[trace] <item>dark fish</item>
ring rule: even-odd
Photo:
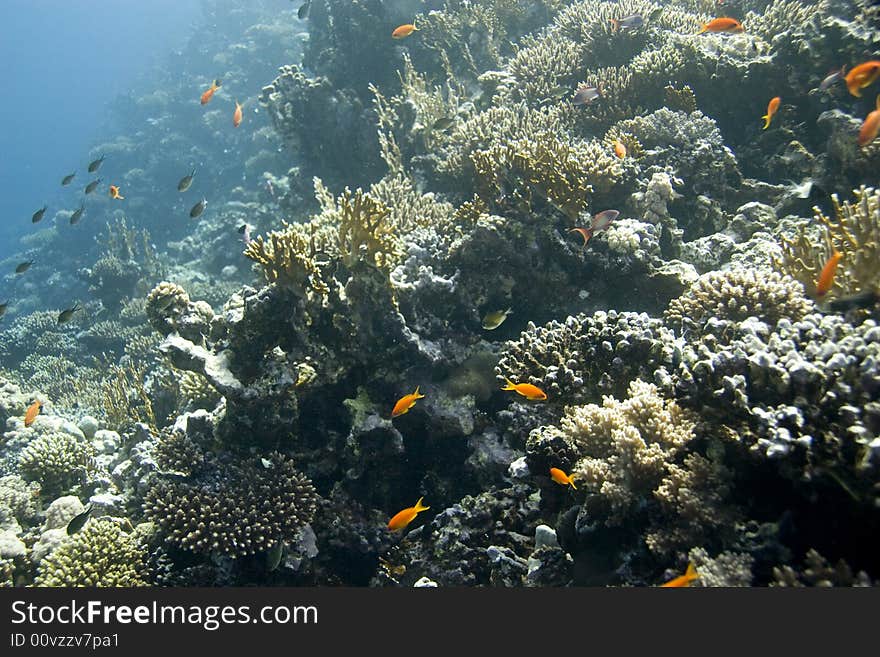
[[[453,126],[455,123],[455,119],[451,117],[442,117],[433,122],[432,129],[441,131],[446,130]]]
[[[207,205],[207,200],[203,198],[203,199],[194,205],[189,213],[190,218],[195,218],[201,215],[205,209]]]
[[[612,32],[629,30],[632,29],[638,29],[644,25],[644,21],[643,16],[635,14],[637,15],[632,15],[619,19],[610,19],[612,26]]]
[[[57,324],[59,325],[64,324],[70,321],[75,313],[81,309],[78,304],[74,304],[71,308],[66,309],[60,312],[57,318]]]
[[[189,189],[192,183],[195,172],[194,168],[191,173],[180,180],[177,187],[178,191],[183,192]]]
[[[573,98],[572,99],[572,104],[576,106],[587,105],[591,103],[600,96],[600,92],[598,88],[585,84],[581,84],[577,89]]]
[[[32,216],[32,223],[37,223],[42,220],[45,213],[48,207],[44,205],[42,208],[35,212]]]
[[[873,289],[869,289],[847,297],[835,299],[828,302],[828,309],[834,312],[846,312],[853,309],[864,309],[874,307],[880,300],[880,291]]]
[[[84,190],[86,194],[92,193],[97,187],[103,179],[99,178],[94,180],[87,185]]]
[[[1,303],[0,306],[0,317],[2,317],[6,312],[8,307],[9,301]]]
[[[307,18],[309,14],[310,6],[311,2],[307,0],[304,4],[299,7],[297,14],[299,19],[303,20]]]
[[[21,274],[28,270],[34,262],[33,260],[29,260],[21,263],[16,266],[15,271],[16,274]]]
[[[101,157],[91,162],[88,166],[88,172],[93,173],[97,171],[101,165],[104,160],[105,156],[103,153]]]
[[[74,172],[63,177],[63,178],[60,185],[65,186],[69,185],[74,178],[76,174],[76,172]]]
[[[274,571],[280,564],[283,553],[283,545],[279,540],[267,553],[267,560],[266,558],[268,572]]]
[[[74,211],[69,220],[70,225],[74,225],[78,223],[84,212],[85,207],[83,202],[78,209]]]
[[[845,76],[846,65],[844,65],[839,69],[831,72],[823,79],[818,87],[820,91],[826,91],[834,84]]]
[[[609,226],[611,222],[619,216],[619,211],[613,209],[609,209],[598,213],[593,217],[591,224],[591,230],[593,234],[597,233],[604,230]]]
[[[73,535],[83,527],[89,519],[92,509],[91,503],[84,511],[76,516],[67,524],[67,535]]]

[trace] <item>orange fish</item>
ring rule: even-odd
[[[415,506],[404,509],[399,512],[390,519],[387,526],[389,530],[394,531],[402,530],[414,520],[419,512],[429,509],[430,507],[422,505],[423,497],[417,501]]]
[[[833,285],[836,272],[839,262],[843,258],[842,254],[835,249],[820,273],[816,286],[816,296],[822,297],[829,292]]]
[[[406,413],[413,407],[418,399],[426,397],[420,394],[418,385],[413,393],[405,395],[398,400],[394,406],[391,415],[392,419],[393,418]]]
[[[877,136],[880,129],[880,95],[878,95],[876,101],[876,109],[869,113],[861,127],[857,140],[858,146],[865,146],[871,143]]]
[[[211,87],[204,92],[201,96],[200,102],[203,105],[207,104],[211,99],[216,91],[221,87],[221,82],[218,78],[212,82]]]
[[[26,411],[24,419],[24,426],[27,427],[31,426],[31,425],[39,414],[41,410],[42,404],[39,400],[35,400],[28,408]]]
[[[872,84],[880,75],[880,60],[871,60],[858,65],[852,68],[846,75],[844,79],[850,94],[857,97],[861,97],[861,89],[865,88]]]
[[[123,200],[125,197],[120,194],[119,186],[111,185],[109,188],[109,196],[114,199],[119,200]]]
[[[418,31],[418,28],[413,24],[403,24],[394,29],[391,36],[395,39],[401,39],[411,35],[414,31]]]
[[[549,470],[551,478],[556,483],[564,485],[571,485],[572,489],[578,490],[574,484],[573,476],[566,474],[563,470],[554,467]]]
[[[236,99],[235,103],[236,107],[233,116],[233,126],[238,127],[242,121],[243,116],[242,113],[242,108]]]
[[[698,34],[701,34],[705,32],[722,33],[739,33],[744,31],[742,24],[737,19],[726,17],[719,17],[703,25],[702,28]]]
[[[761,117],[766,121],[763,128],[765,130],[768,128],[773,117],[778,110],[781,102],[781,98],[777,96],[771,99],[768,105],[767,114]]]
[[[513,390],[530,400],[546,400],[547,396],[545,392],[536,386],[528,383],[521,383],[515,384],[505,377],[506,385],[500,389],[503,390]]]
[[[689,563],[685,573],[682,575],[677,577],[659,586],[664,587],[689,587],[691,582],[699,578],[699,575],[692,563]]]
[[[618,140],[615,140],[614,145],[614,151],[617,157],[621,159],[625,158],[627,154],[627,150],[624,144]]]

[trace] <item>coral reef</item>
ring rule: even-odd
[[[141,575],[144,553],[133,536],[122,529],[118,523],[108,519],[89,521],[84,528],[69,538],[40,561],[35,584],[39,586],[74,587],[121,587],[142,586],[146,584]]]

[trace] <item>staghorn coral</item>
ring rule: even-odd
[[[880,190],[863,187],[854,191],[855,203],[848,201],[841,204],[836,193],[831,196],[835,214],[835,219],[828,218],[818,207],[814,208],[814,220],[823,227],[819,235],[802,224],[793,236],[780,235],[782,251],[780,256],[774,256],[774,266],[801,282],[808,294],[814,295],[820,271],[835,250],[844,255],[839,263],[833,285],[828,295],[832,297],[846,296],[863,291],[876,290],[880,283]]]
[[[212,457],[186,481],[158,480],[147,494],[144,503],[144,512],[148,520],[154,521],[166,540],[182,549],[198,553],[237,557],[270,550],[279,543],[292,540],[313,516],[317,502],[317,495],[309,480],[296,470],[291,460],[278,452],[265,455],[269,465],[265,466],[253,457],[228,463]]]
[[[18,464],[21,474],[27,479],[39,482],[45,494],[51,495],[65,491],[84,476],[91,458],[95,456],[95,451],[91,444],[71,434],[62,432],[42,433],[24,448],[19,456]]]
[[[506,342],[495,371],[501,382],[505,376],[515,381],[528,381],[543,388],[551,400],[563,400],[567,403],[581,403],[594,399],[600,394],[623,394],[631,381],[639,377],[649,377],[662,367],[671,367],[676,347],[673,334],[659,321],[641,313],[608,311],[599,311],[591,315],[569,316],[564,322],[552,321],[540,327],[530,322],[518,340]]]
[[[704,323],[710,319],[740,321],[752,315],[773,326],[783,317],[798,321],[813,309],[813,304],[804,296],[800,287],[794,279],[777,273],[754,269],[735,269],[710,272],[702,276],[681,296],[671,301],[664,315],[668,324],[677,328],[700,331]]]
[[[141,571],[146,554],[131,534],[123,532],[118,523],[108,519],[92,519],[79,532],[68,538],[58,547],[40,561],[35,585],[51,587],[118,587],[145,586],[146,582],[142,578]]]
[[[108,424],[115,429],[121,430],[138,422],[143,423],[153,431],[157,431],[157,419],[153,409],[152,400],[146,389],[146,377],[147,367],[144,363],[130,360],[121,364],[107,364],[107,374],[101,385],[103,410]]]

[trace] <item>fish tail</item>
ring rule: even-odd
[[[515,384],[512,383],[509,379],[505,377],[505,386],[500,389],[503,390],[515,390]]]
[[[574,490],[577,490],[577,488],[574,483],[574,475],[571,475],[569,478],[569,482],[571,486]]]
[[[428,506],[424,506],[423,503],[423,497],[420,497],[416,504],[414,508],[417,513],[426,510],[430,509],[430,507]]]
[[[213,86],[216,88],[220,88],[222,85],[222,80],[220,79],[215,79],[212,86]]]
[[[419,391],[420,386],[417,386],[413,394],[413,397],[416,398],[424,398],[424,395],[421,395]]]
[[[880,110],[880,94],[878,94],[875,104],[877,110]]]
[[[765,125],[764,123],[763,129],[765,130],[769,127],[771,119],[769,112],[768,114],[762,116],[761,118],[765,120]]]
[[[619,28],[620,22],[616,19],[611,18],[610,21],[612,25],[612,33],[616,32]]]
[[[687,580],[691,580],[699,578],[699,575],[695,567],[692,562],[689,562],[685,575],[689,579]]]

